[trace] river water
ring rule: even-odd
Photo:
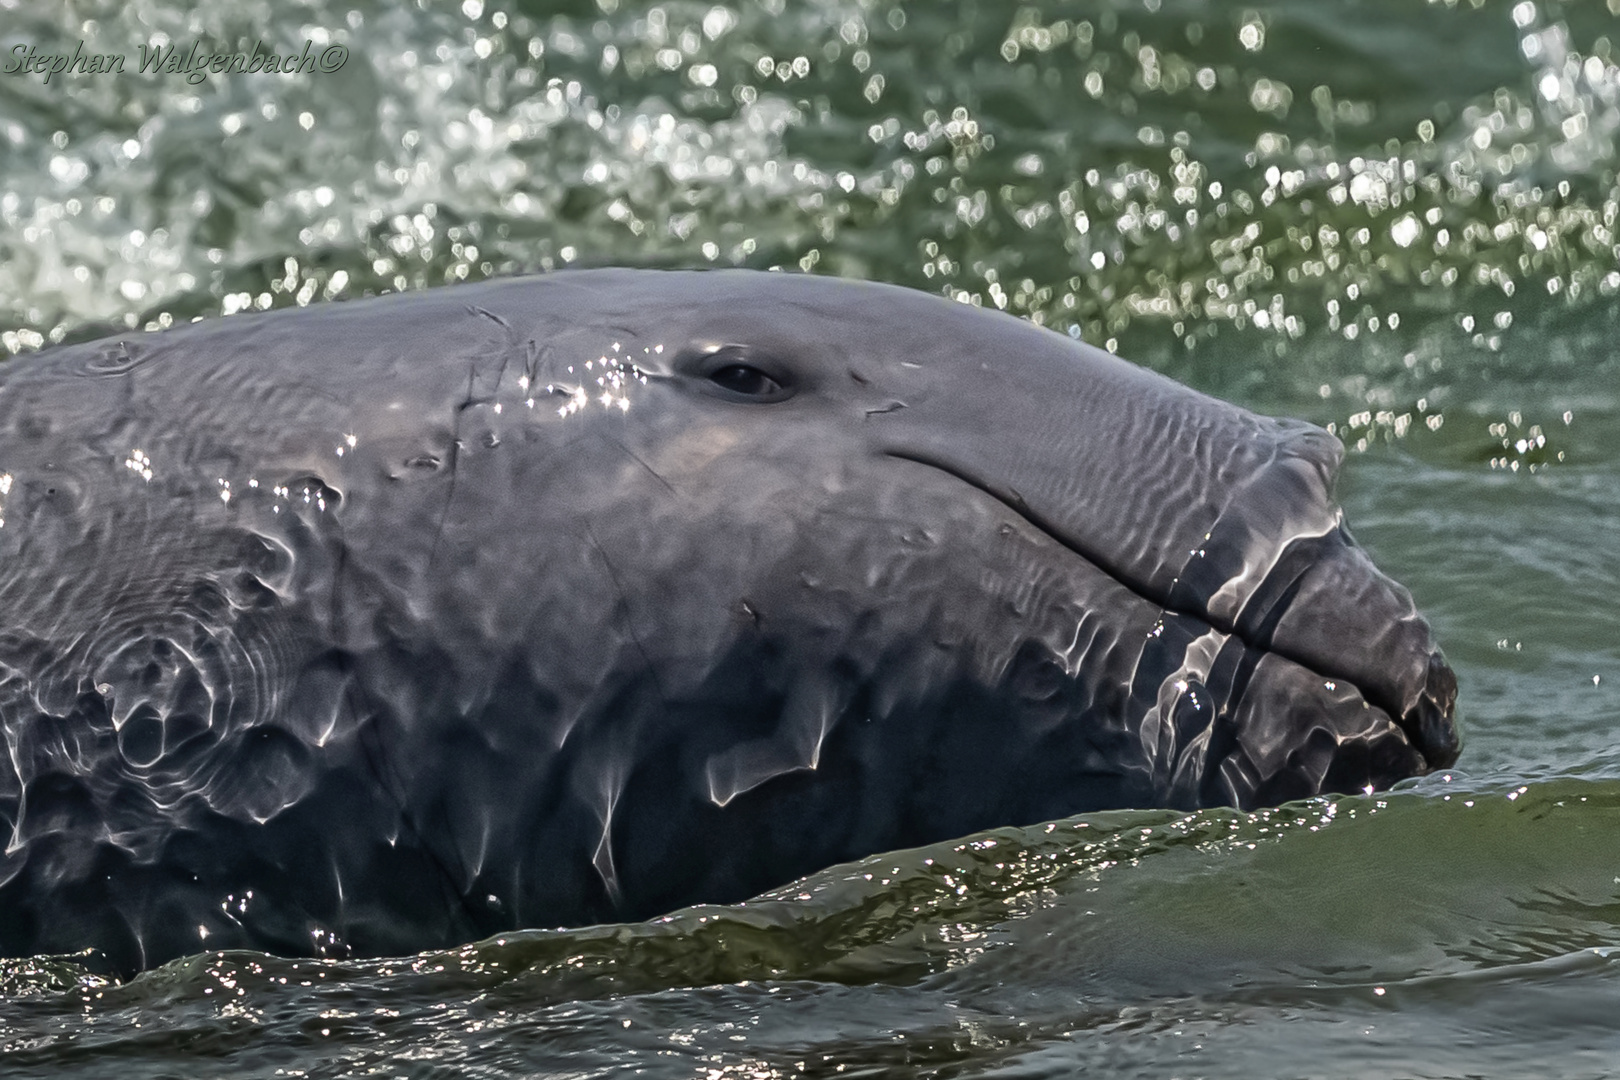
[[[1427,611],[1459,677],[1467,746],[1456,768],[1375,796],[1317,800],[1260,813],[1120,812],[995,833],[833,869],[747,905],[686,911],[647,925],[520,933],[451,953],[380,962],[291,961],[246,953],[197,956],[116,986],[65,959],[0,960],[0,1072],[9,1077],[381,1077],[927,1075],[1594,1077],[1620,1074],[1620,266],[1620,1],[1314,0],[902,3],[892,0],[632,4],[625,0],[442,3],[226,0],[195,12],[151,0],[0,0],[0,70],[27,53],[123,56],[123,72],[0,73],[0,356],[110,331],[568,265],[771,266],[897,282],[1016,312],[1249,407],[1328,425],[1351,450],[1338,489],[1354,534]],[[154,50],[319,56],[293,74],[140,71]]]

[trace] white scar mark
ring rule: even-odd
[[[26,846],[21,834],[27,810],[27,785],[16,744],[8,728],[5,732],[7,753],[18,783],[18,802],[12,835],[3,853],[11,856]]]
[[[722,809],[738,796],[780,776],[819,768],[823,746],[846,702],[847,692],[841,686],[812,688],[795,695],[785,710],[777,731],[770,735],[742,743],[712,757],[705,768],[710,801]]]
[[[612,848],[612,825],[615,808],[623,789],[623,783],[616,768],[610,768],[604,777],[604,785],[600,792],[603,803],[596,808],[601,825],[601,834],[591,862],[603,882],[614,907],[621,905],[623,893],[618,880]]]

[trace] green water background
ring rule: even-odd
[[[0,357],[99,333],[568,265],[771,266],[897,282],[1016,312],[1249,407],[1328,425],[1351,450],[1338,489],[1355,536],[1418,598],[1459,674],[1467,745],[1457,768],[1382,796],[1309,802],[1265,813],[1101,814],[840,867],[763,901],[635,926],[520,934],[449,954],[380,963],[294,962],[247,954],[200,956],[114,987],[51,959],[0,963],[0,1072],[7,1076],[473,1076],[1004,1075],[1601,1077],[1620,1073],[1620,379],[1619,3],[1372,0],[1054,2],[380,3],[225,1],[194,12],[172,4],[0,0],[0,69],[23,47],[124,55],[124,74],[0,74]],[[142,47],[296,53],[348,50],[336,72],[185,76],[137,71]]]

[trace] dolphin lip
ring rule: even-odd
[[[1382,574],[1341,528],[1321,537],[1298,537],[1282,543],[1272,570],[1230,619],[1209,610],[1198,590],[1174,586],[1164,596],[1150,584],[1123,573],[1113,560],[1070,537],[1011,487],[999,488],[938,457],[908,448],[888,447],[882,454],[940,471],[988,495],[1063,548],[1085,560],[1133,594],[1171,614],[1196,619],[1262,653],[1273,653],[1326,677],[1351,684],[1368,704],[1384,712],[1406,737],[1431,771],[1448,767],[1458,758],[1461,743],[1454,716],[1458,680],[1439,650],[1430,644],[1428,625],[1417,614],[1406,591]],[[1353,654],[1343,649],[1345,639],[1363,646]],[[1338,605],[1325,604],[1323,597],[1344,597]],[[1287,645],[1296,636],[1302,640],[1297,648]]]

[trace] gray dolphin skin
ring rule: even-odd
[[[1354,545],[1329,494],[1343,448],[1313,425],[1259,417],[1022,320],[897,287],[772,272],[589,270],[239,316],[20,356],[0,367],[0,954],[86,951],[121,973],[218,947],[301,955],[393,955],[462,943],[505,930],[647,918],[694,902],[735,902],[843,860],[995,828],[1123,807],[1261,806],[1324,792],[1369,791],[1455,761],[1454,680],[1410,598]]]

